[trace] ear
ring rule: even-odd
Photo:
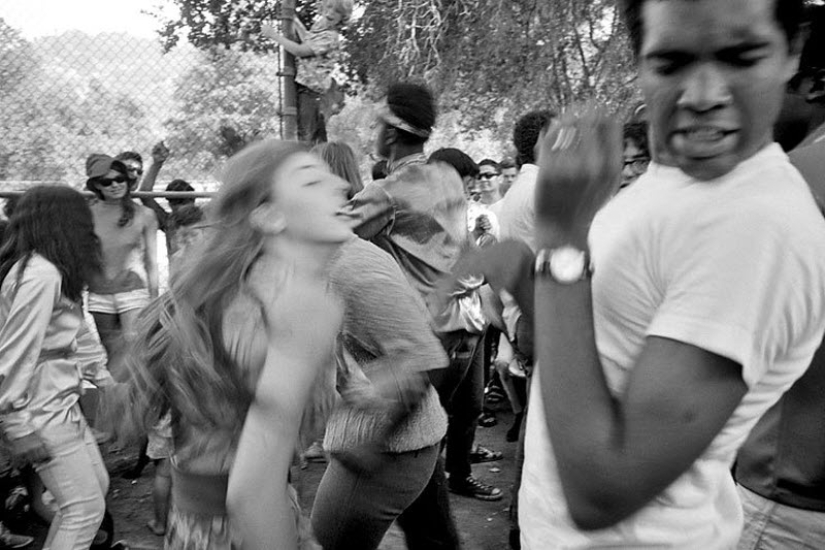
[[[282,213],[271,203],[265,203],[255,208],[250,214],[249,218],[251,226],[265,234],[270,234],[272,235],[282,233],[286,227],[286,221]]]
[[[393,127],[387,126],[385,133],[385,140],[387,145],[392,145],[396,143],[397,139],[397,130]]]

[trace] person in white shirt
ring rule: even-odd
[[[803,374],[825,330],[825,224],[808,187],[771,136],[784,91],[798,60],[795,46],[803,8],[803,0],[626,0],[623,5],[638,57],[640,83],[647,102],[655,160],[646,174],[602,208],[620,182],[621,140],[618,125],[598,113],[569,113],[543,140],[536,198],[535,326],[538,361],[528,415],[526,458],[520,496],[522,548],[732,548],[742,529],[742,510],[730,470],[736,451],[760,416]]]

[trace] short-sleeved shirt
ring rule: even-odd
[[[341,56],[340,33],[334,29],[324,29],[322,30],[310,30],[307,38],[302,42],[311,48],[313,55],[300,58],[297,64],[296,82],[319,93],[324,93],[331,87],[333,80],[332,75]]]
[[[740,364],[748,392],[708,448],[681,476],[637,513],[610,528],[588,532],[577,530],[569,516],[545,420],[539,382],[534,380],[527,428],[525,464],[519,504],[524,549],[616,547],[641,548],[730,548],[736,545],[742,526],[742,510],[730,471],[736,452],[760,416],[803,374],[821,340],[825,326],[825,223],[806,184],[777,144],[770,145],[721,178],[700,182],[673,168],[655,165],[632,186],[614,199],[596,216],[589,236],[594,267],[592,287],[596,345],[611,393],[621,397],[648,336],[669,338],[707,350]],[[543,375],[540,365],[534,377]]]

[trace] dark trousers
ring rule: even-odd
[[[297,84],[298,140],[315,144],[327,141],[327,136],[324,117],[321,111],[321,94],[303,85]]]
[[[378,547],[387,531],[396,519],[404,532],[409,550],[454,550],[459,548],[458,536],[450,511],[444,473],[439,457],[439,445],[405,453],[383,453],[380,466],[368,472],[355,472],[333,457],[318,488],[312,513],[312,525],[316,538],[325,550],[371,550]]]
[[[460,334],[452,333],[452,338],[441,340],[445,345],[450,361],[441,390],[439,394],[449,417],[446,448],[446,471],[460,480],[472,474],[470,457],[478,421],[482,413],[484,389],[484,335],[471,334],[464,331]]]

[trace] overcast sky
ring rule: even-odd
[[[25,37],[29,39],[40,36],[58,34],[67,30],[79,30],[92,34],[103,32],[124,32],[141,37],[154,37],[159,24],[151,17],[141,13],[142,9],[154,11],[155,6],[167,4],[166,0],[0,0],[0,16],[9,24],[22,32]]]

